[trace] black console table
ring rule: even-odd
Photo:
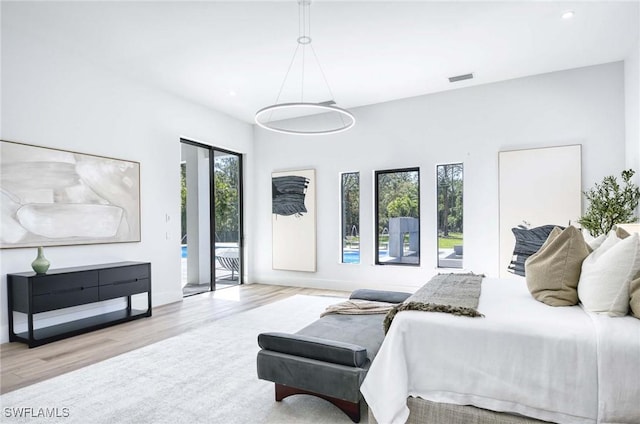
[[[27,343],[30,348],[83,333],[144,317],[148,317],[152,315],[151,290],[151,264],[144,262],[121,262],[106,264],[50,270],[44,275],[31,272],[7,274],[7,285],[9,340]],[[126,308],[120,310],[40,328],[34,328],[34,314],[123,297],[127,298]],[[27,332],[15,333],[14,319],[14,311],[27,314]],[[147,292],[147,310],[132,309],[131,295]]]

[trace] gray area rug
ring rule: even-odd
[[[349,418],[328,402],[307,395],[297,395],[275,403],[273,384],[256,378],[257,334],[266,331],[294,332],[316,320],[325,307],[342,300],[330,297],[296,295],[290,298],[219,320],[183,334],[107,360],[1,396],[2,423],[80,423],[84,424],[149,423],[352,423]],[[31,408],[33,416],[43,408],[57,409],[59,417],[47,418],[40,417],[18,418],[12,416],[12,408],[20,410]],[[362,422],[367,422],[367,413],[364,409]]]

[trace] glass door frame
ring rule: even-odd
[[[244,272],[244,218],[243,195],[244,180],[243,173],[243,154],[226,149],[210,146],[211,158],[210,164],[211,186],[211,224],[210,228],[211,232],[212,248],[212,290],[215,290],[216,277],[215,272],[215,233],[216,229],[215,212],[215,153],[217,152],[234,156],[238,159],[238,251],[239,264],[238,273],[238,285],[244,284],[243,278]]]
[[[209,150],[209,200],[210,198],[209,210],[210,232],[209,230],[210,258],[210,291],[216,291],[216,284],[215,227],[215,168],[215,152],[220,152],[238,157],[238,226],[239,230],[238,253],[239,258],[238,285],[244,284],[243,278],[244,272],[244,217],[243,194],[244,183],[243,160],[243,155],[237,152],[201,143],[180,137],[180,143],[189,145]]]

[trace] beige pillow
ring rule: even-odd
[[[582,267],[578,289],[579,298],[586,311],[605,313],[611,316],[623,316],[627,314],[630,304],[630,282],[637,278],[640,271],[640,242],[637,232],[622,240],[616,236],[615,231],[611,231],[604,243],[584,260]]]
[[[591,250],[585,241],[581,232],[573,226],[568,226],[565,230],[561,230],[557,227],[553,229],[548,238],[540,249],[525,261],[525,275],[528,288],[535,299],[551,306],[569,306],[578,304],[578,295],[577,288],[583,260],[588,256]]]
[[[628,232],[623,228],[616,225],[614,225],[613,228],[617,237],[620,239],[624,239],[630,236],[630,233]]]
[[[630,311],[631,315],[635,317],[640,319],[640,276],[634,280],[630,284]]]

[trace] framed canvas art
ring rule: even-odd
[[[140,164],[135,162],[6,141],[0,141],[0,203],[2,207],[0,213],[0,248],[16,248],[40,246],[73,245],[140,241]]]
[[[315,169],[295,171],[277,172],[272,173],[272,263],[273,269],[316,272],[316,216],[315,193]]]

